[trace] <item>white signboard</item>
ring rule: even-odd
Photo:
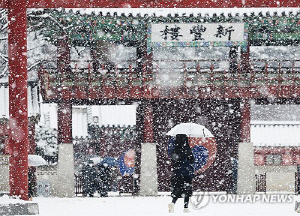
[[[244,23],[205,23],[207,24],[199,23],[181,23],[177,24],[173,23],[166,23],[162,24],[151,24],[151,43],[160,43],[167,42],[165,43],[176,42],[204,42],[202,41],[223,42],[229,41],[234,42],[242,42],[246,40],[244,32]]]

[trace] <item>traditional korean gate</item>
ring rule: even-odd
[[[157,7],[178,8],[215,7],[219,8],[230,7],[278,7],[278,2],[266,0],[246,2],[242,1],[191,1],[146,1],[142,0],[134,1],[92,1],[88,0],[72,1],[52,1],[48,0],[44,1],[34,0],[20,0],[18,1],[1,1],[0,6],[8,9],[9,31],[8,35],[9,51],[9,70],[10,74],[9,78],[10,94],[10,120],[12,125],[16,125],[19,127],[11,127],[9,142],[11,147],[18,154],[13,154],[11,158],[11,195],[21,196],[22,199],[28,199],[27,192],[28,178],[27,174],[28,168],[27,152],[28,146],[28,122],[27,99],[27,55],[23,54],[27,52],[26,17],[27,8],[69,8],[76,7],[80,8],[105,7],[118,7],[122,8],[127,6],[139,8],[143,7],[147,8],[151,7],[153,8]],[[59,136],[61,143],[72,143],[70,129],[63,135],[61,130]],[[298,7],[297,1],[284,1],[279,5],[285,7]],[[13,134],[18,134],[18,129],[23,132],[23,139],[14,139]],[[63,114],[66,120],[62,124],[70,127],[70,118]],[[63,107],[68,110],[70,109],[67,105]],[[59,68],[63,71],[67,68]]]

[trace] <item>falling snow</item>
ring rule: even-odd
[[[293,202],[274,205],[267,203],[211,203],[199,210],[190,205],[191,215],[293,215],[299,189],[300,139],[300,127],[299,86],[300,82],[299,9],[266,8],[257,10],[242,8],[223,9],[211,8],[206,11],[191,8],[165,9],[137,9],[125,4],[126,9],[31,9],[27,11],[27,53],[23,45],[21,55],[27,58],[28,87],[23,89],[23,74],[9,75],[8,60],[17,61],[13,55],[9,60],[9,50],[15,50],[15,46],[8,47],[8,33],[7,10],[0,9],[0,213],[2,204],[28,202],[23,200],[28,190],[40,207],[40,215],[81,215],[87,212],[91,215],[130,215],[166,215],[173,184],[179,178],[185,191],[179,195],[187,197],[192,185],[194,193],[190,200],[202,198],[199,193],[215,192],[209,196],[242,193],[280,193],[290,194]],[[194,122],[178,134],[187,134],[186,149],[173,157],[177,143],[174,130],[180,123]],[[30,165],[35,174],[27,173],[26,153],[43,157],[43,164]],[[14,189],[19,183],[18,194],[21,198],[5,195],[9,190],[9,181]],[[187,40],[196,30],[195,23],[204,23],[201,35],[194,35],[191,41]],[[9,179],[9,164],[4,154],[11,154],[13,176]],[[26,97],[22,94],[11,94],[27,90],[28,108],[22,103]],[[180,200],[174,209],[176,213],[182,210],[183,204]],[[154,24],[161,28],[162,35],[155,35]],[[24,126],[23,117],[28,120],[28,131]],[[192,31],[179,32],[191,25]],[[191,182],[187,182],[185,169],[189,169],[188,176]],[[189,162],[182,158],[189,155]],[[13,16],[11,22],[19,22]],[[130,196],[139,193],[144,196]],[[211,1],[215,5],[220,1]],[[184,181],[177,176],[184,176]]]

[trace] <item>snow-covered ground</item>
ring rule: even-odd
[[[41,216],[66,215],[90,215],[88,216],[110,215],[169,215],[167,205],[171,200],[171,196],[163,196],[161,197],[120,197],[98,198],[51,198],[36,198],[35,201],[39,203],[40,213]],[[191,211],[190,215],[226,215],[230,216],[237,215],[253,215],[257,216],[260,215],[265,216],[270,215],[274,216],[275,215],[300,215],[294,211],[294,202],[291,203],[282,203],[278,204],[272,203],[238,203],[212,203],[199,210],[195,210],[190,207]],[[183,214],[183,201],[181,198],[176,205],[175,210],[176,215]]]
[[[191,203],[190,206],[191,213],[187,214],[183,214],[183,199],[178,200],[175,206],[175,214],[169,214],[167,206],[171,200],[171,196],[163,195],[164,196],[152,197],[143,197],[121,196],[111,196],[107,198],[98,198],[100,197],[86,198],[79,197],[73,198],[54,198],[38,197],[34,198],[33,202],[37,202],[39,205],[40,216],[82,216],[86,215],[91,216],[97,216],[101,215],[110,216],[118,216],[122,215],[127,216],[136,216],[153,215],[157,216],[164,215],[193,215],[202,216],[206,215],[211,216],[218,215],[227,216],[244,216],[248,215],[259,216],[281,216],[300,215],[294,209],[296,200],[300,200],[300,197],[292,195],[292,202],[284,203],[265,203],[261,202],[249,203],[227,203],[213,202],[211,198],[207,205],[199,210],[192,208]]]

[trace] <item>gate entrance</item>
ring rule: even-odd
[[[282,63],[278,64],[278,71],[269,74],[270,65],[266,63],[263,71],[258,71],[252,67],[249,58],[249,49],[248,42],[240,63],[236,64],[239,72],[234,76],[227,70],[220,72],[211,67],[209,73],[204,74],[204,83],[197,83],[196,88],[190,88],[190,84],[183,84],[177,88],[162,89],[153,73],[154,72],[151,54],[147,50],[146,39],[139,44],[139,49],[136,69],[132,76],[125,75],[119,76],[112,75],[108,72],[100,78],[108,85],[99,85],[95,88],[82,86],[82,83],[91,84],[91,76],[80,76],[75,84],[67,75],[70,70],[68,49],[70,44],[65,38],[59,41],[58,61],[56,77],[54,77],[55,85],[48,74],[47,70],[41,70],[43,85],[43,94],[46,102],[58,102],[60,107],[59,117],[59,143],[71,143],[70,114],[71,103],[96,103],[96,101],[104,101],[104,103],[114,103],[118,100],[131,101],[143,101],[145,106],[141,111],[142,117],[140,121],[144,124],[144,134],[140,137],[145,142],[154,142],[152,119],[153,102],[161,100],[171,100],[175,99],[186,100],[212,100],[242,100],[241,113],[241,124],[240,136],[243,140],[247,140],[249,136],[249,106],[247,102],[249,98],[266,98],[270,94],[281,98],[294,99],[299,97],[299,79],[296,64],[292,63],[287,72],[283,72]],[[12,132],[18,131],[10,131],[10,146],[19,154],[12,155],[11,184],[11,194],[20,195],[26,200],[26,193],[20,193],[26,191],[26,173],[22,176],[19,174],[27,171],[28,123],[27,104],[27,79],[26,62],[27,56],[23,54],[26,50],[26,8],[49,7],[53,8],[60,7],[74,7],[73,2],[58,3],[54,1],[33,1],[3,2],[2,6],[9,9],[9,59],[10,75],[9,79],[11,124],[17,125],[18,130],[24,131],[22,139],[14,137]],[[199,2],[189,2],[169,3],[139,1],[131,4],[136,7],[142,6],[161,7],[165,6],[172,7],[190,7],[199,6]],[[245,4],[233,2],[220,4],[214,3],[200,4],[211,7],[236,7],[277,6],[274,2],[265,1]],[[212,17],[202,16],[191,16],[186,18],[204,23],[208,20],[220,23],[224,21],[221,14]],[[100,2],[80,1],[75,7],[112,7],[109,3]],[[259,34],[252,38],[262,41],[270,35],[278,37],[283,36],[271,31],[265,26],[257,33],[262,33],[262,40]],[[254,13],[254,18],[248,16],[236,17],[230,16],[229,21],[242,20],[250,25],[255,26],[256,18]],[[111,89],[111,83],[117,83],[117,80],[127,83],[123,89],[118,85]],[[55,93],[49,99],[46,87],[51,84]],[[177,22],[178,16],[170,16],[168,22]],[[283,6],[297,6],[293,3],[282,2]],[[121,6],[125,3],[118,0],[114,6]],[[295,44],[298,38],[289,37]],[[261,83],[256,81],[268,82],[263,88]],[[127,71],[132,72],[133,67],[129,65]],[[256,33],[255,28],[250,28],[250,32]],[[60,91],[58,85],[66,87]],[[298,17],[292,17],[296,24]],[[74,94],[75,89],[79,89],[78,94]],[[64,17],[60,17],[60,21],[65,21]],[[118,72],[118,67],[111,67]],[[277,19],[274,14],[271,19]],[[185,65],[182,70],[187,71]],[[94,94],[93,90],[101,95]],[[197,92],[191,95],[190,91]],[[272,26],[278,23],[272,22]],[[90,72],[81,75],[91,74]],[[257,15],[263,17],[265,15]],[[284,34],[287,32],[279,32]]]

